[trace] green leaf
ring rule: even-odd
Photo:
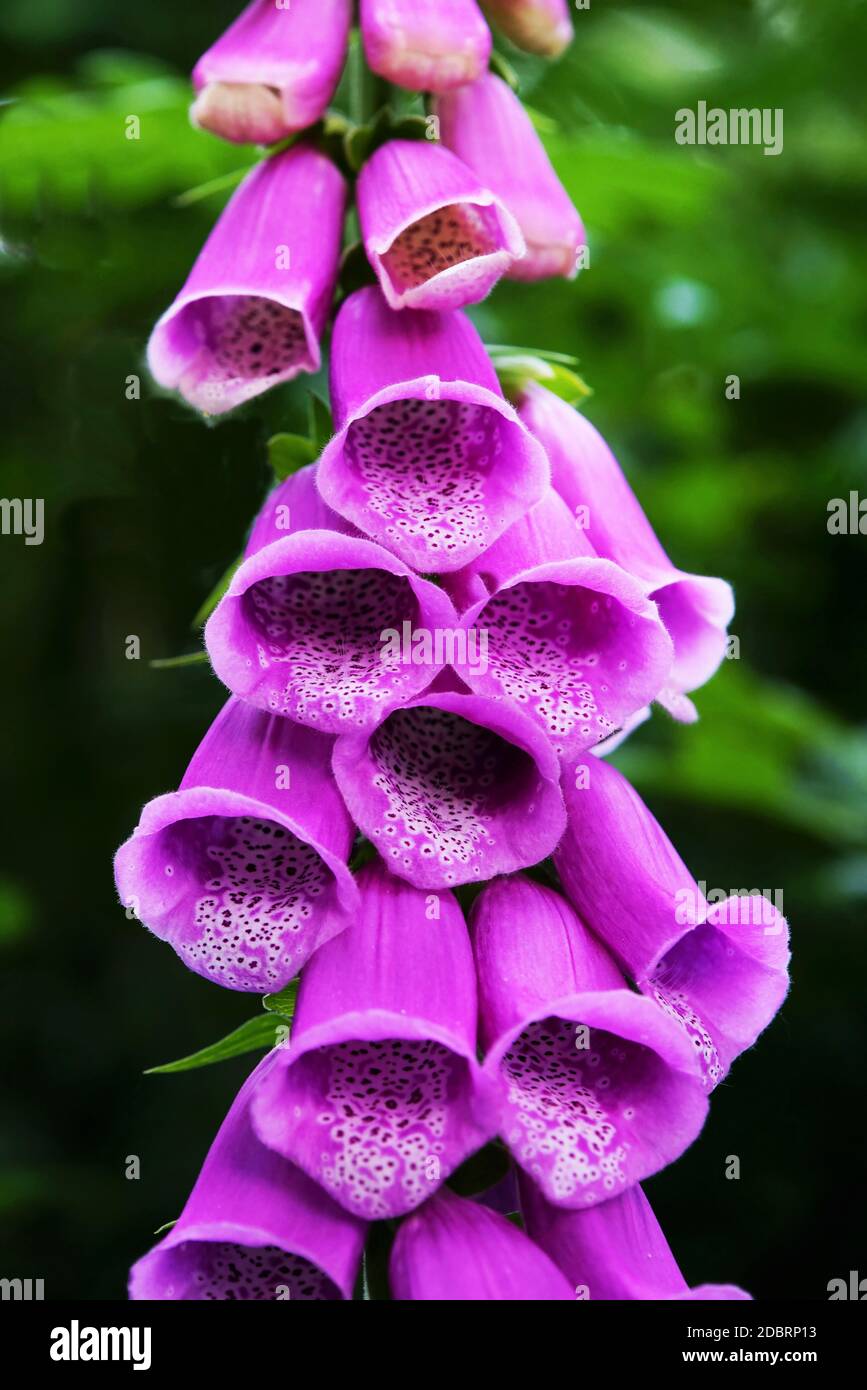
[[[315,460],[318,452],[314,441],[307,437],[292,433],[280,433],[271,437],[267,442],[268,460],[278,483],[283,481],[292,474]]]
[[[393,118],[389,132],[389,139],[419,140],[428,138],[429,125],[426,116],[418,114],[411,114]]]
[[[179,208],[185,208],[193,205],[209,197],[235,188],[248,173],[251,166],[247,166],[217,177],[185,191],[176,196],[172,201],[173,206]]]
[[[147,1069],[144,1074],[171,1074],[188,1071],[219,1062],[253,1051],[270,1049],[285,1038],[285,1033],[277,1031],[285,1026],[270,1014],[258,1014],[242,1024],[221,1040],[181,1059]]]
[[[528,381],[534,381],[543,385],[554,394],[574,406],[592,394],[592,390],[572,368],[562,363],[551,361],[536,352],[511,355],[492,355],[492,360],[505,395],[514,403],[519,400]]]
[[[448,1186],[460,1196],[470,1197],[486,1191],[499,1182],[508,1173],[510,1160],[508,1154],[503,1146],[496,1142],[487,1145],[463,1163],[448,1179]]]
[[[491,54],[489,64],[490,70],[500,77],[513,91],[517,92],[519,87],[519,77],[513,66],[508,61],[503,54],[495,49]]]
[[[236,571],[242,562],[244,556],[239,556],[226,570],[197,611],[191,623],[191,629],[195,630],[203,626],[205,622],[226,592]]]
[[[334,431],[331,412],[329,406],[311,389],[308,393],[308,404],[310,436],[315,446],[317,457],[333,435]]]
[[[156,1236],[160,1235],[174,1227],[177,1223],[177,1218],[164,1223],[152,1233]]]
[[[190,653],[186,653],[175,657],[155,659],[148,662],[149,666],[154,669],[172,669],[208,663],[208,653],[202,650]]]
[[[272,994],[263,995],[262,1003],[265,1010],[275,1013],[288,1020],[293,1020],[299,984],[299,980],[296,978],[280,991]]]

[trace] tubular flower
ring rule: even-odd
[[[572,1301],[575,1296],[568,1282],[549,1257],[508,1220],[484,1206],[461,1198],[444,1188],[400,1224],[391,1252],[389,1272],[393,1298],[402,1301]]]
[[[558,57],[571,43],[573,32],[567,0],[482,0],[484,10],[503,33],[518,47],[528,52],[549,58]]]
[[[541,726],[559,754],[567,756],[589,748],[617,732],[665,686],[673,656],[671,641],[641,583],[609,560],[598,558],[558,495],[551,491],[484,553],[463,570],[448,578],[447,586],[463,610],[462,625],[468,636],[454,670],[477,693],[514,701]],[[483,633],[487,659],[484,666],[469,659],[479,648]]]
[[[780,1008],[788,988],[788,924],[767,897],[733,895],[710,905],[665,834],[633,788],[615,768],[599,759],[579,778],[564,770],[563,784],[569,816],[568,828],[554,856],[563,887],[582,919],[605,942],[640,988],[681,1025],[694,1050],[709,1090],[724,1078],[737,1055],[752,1045]]]
[[[461,313],[391,312],[378,288],[367,287],[350,296],[337,315],[331,350],[331,394],[337,433],[324,450],[318,468],[318,486],[327,505],[422,573],[455,570],[476,557],[545,492],[550,477],[543,448],[529,435],[504,397],[476,329]]]
[[[489,72],[477,81],[439,97],[436,104],[442,141],[502,200],[515,217],[526,241],[526,255],[511,266],[507,277],[528,282],[557,275],[572,278],[577,273],[580,249],[587,245],[582,220],[558,178],[531,121],[518,98],[503,80]]]
[[[282,1049],[275,1067],[258,1087],[252,1103],[253,1124],[261,1139],[303,1169],[345,1208],[359,1217],[376,1219],[398,1216],[421,1204],[464,1159],[491,1139],[497,1123],[490,1083],[476,1062],[476,995],[472,956],[462,915],[452,894],[427,895],[393,878],[374,862],[359,872],[361,907],[351,929],[318,951],[302,975],[289,1050]]]
[[[367,62],[373,71],[394,84],[416,91],[445,91],[476,79],[486,69],[492,46],[491,35],[475,0],[436,0],[435,5],[417,0],[360,0],[360,27]]]
[[[205,628],[205,641],[216,673],[232,692],[260,708],[331,734],[373,727],[406,700],[418,696],[445,665],[445,656],[426,665],[413,664],[400,639],[405,631],[452,631],[457,621],[451,602],[441,589],[420,577],[378,544],[332,530],[302,530],[262,547],[240,566]]]
[[[585,528],[587,536],[598,553],[613,560],[641,580],[656,603],[674,643],[675,657],[666,693],[658,697],[677,718],[695,718],[691,703],[683,694],[701,686],[713,675],[726,653],[726,630],[735,610],[731,587],[722,579],[689,574],[676,568],[667,556],[614,457],[601,435],[585,417],[540,385],[527,385],[520,408],[521,417],[545,448],[551,461],[553,485]]]
[[[316,465],[309,464],[290,475],[270,491],[252,525],[243,558],[248,559],[265,546],[300,531],[332,531],[348,535],[358,534],[345,520],[327,506],[319,493],[316,481]]]
[[[418,140],[392,140],[381,146],[362,169],[357,188],[358,210],[367,256],[378,277],[385,298],[392,309],[456,309],[484,298],[499,278],[525,250],[524,239],[511,213],[456,156],[442,146]]]
[[[248,1112],[252,1095],[272,1069],[278,1054],[275,1050],[260,1063],[239,1092],[212,1145],[179,1220],[159,1244],[132,1266],[129,1296],[134,1300],[265,1300],[334,1301],[351,1298],[365,1236],[365,1224],[342,1209],[300,1171],[255,1138]]]
[[[638,1184],[596,1208],[570,1212],[548,1203],[533,1183],[522,1177],[520,1181],[522,1210],[529,1235],[538,1246],[547,1253],[582,1297],[592,1300],[691,1301],[748,1301],[752,1296],[734,1285],[703,1285],[690,1289],[680,1270],[646,1196]]]
[[[602,945],[585,929],[560,894],[522,877],[500,879],[484,888],[472,908],[472,930],[478,977],[481,1039],[486,1049],[485,1067],[500,1083],[502,1098],[501,1133],[517,1162],[554,1204],[577,1208],[604,1200],[674,1161],[696,1137],[705,1119],[708,1104],[693,1052],[681,1029],[652,1000],[633,992]]]
[[[553,850],[563,832],[564,814],[555,753],[531,720],[518,710],[481,696],[438,689],[427,693],[390,714],[372,733],[344,734],[335,743],[333,761],[335,777],[351,815],[394,873],[426,889],[453,886],[535,864]]]
[[[219,218],[178,297],[154,327],[148,346],[148,367],[159,385],[179,392],[192,405],[210,414],[222,413],[303,371],[316,371],[320,364],[320,340],[336,282],[346,190],[344,179],[330,160],[314,149],[302,144],[261,162],[245,177]]]
[[[190,112],[192,123],[230,141],[269,144],[312,125],[322,116],[338,83],[345,56],[352,9],[350,0],[291,0],[291,4],[275,4],[274,0],[254,0],[197,62],[193,72],[193,85],[197,95]]]
[[[198,748],[177,791],[156,797],[145,806],[138,827],[115,856],[115,877],[121,900],[159,938],[169,942],[190,969],[230,988],[261,993],[283,989],[316,948],[347,927],[358,893],[346,865],[354,831],[329,771],[331,740],[276,716],[268,716],[234,699],[225,705]]]

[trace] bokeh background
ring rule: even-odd
[[[689,1280],[737,1281],[763,1299],[825,1299],[828,1280],[867,1266],[863,1219],[867,850],[863,537],[828,535],[827,501],[867,487],[864,74],[865,8],[852,0],[721,0],[660,4],[591,0],[570,53],[554,67],[514,59],[555,163],[589,226],[592,265],[573,285],[501,286],[474,315],[488,341],[574,353],[593,392],[584,409],[610,439],[670,552],[683,568],[728,576],[737,588],[740,653],[697,698],[702,722],[688,729],[657,715],[617,754],[697,875],[711,886],[781,889],[794,934],[794,989],[780,1017],[718,1092],[701,1140],[647,1188]],[[148,383],[142,356],[150,326],[180,285],[226,194],[176,201],[253,158],[187,126],[188,69],[237,9],[233,0],[118,5],[115,0],[5,0],[0,16],[2,245],[0,496],[45,498],[45,544],[0,537],[4,794],[0,926],[5,1094],[0,1159],[1,1274],[46,1279],[46,1297],[123,1298],[127,1265],[179,1209],[215,1128],[250,1063],[246,1058],[178,1076],[142,1076],[143,1070],[214,1041],[257,1010],[256,999],[219,990],[187,971],[116,904],[110,858],[149,796],[172,788],[223,696],[206,666],[155,670],[148,661],[197,649],[191,617],[240,547],[245,527],[269,484],[264,443],[275,430],[303,425],[304,388],[282,388],[210,428]],[[773,159],[757,148],[682,149],[673,140],[675,109],[697,103],[784,108],[784,153]],[[141,637],[142,659],[126,660],[126,637]],[[141,374],[141,399],[126,399],[126,378]],[[727,1156],[740,1156],[741,1180],[725,1179]],[[124,138],[127,115],[140,117],[141,139]],[[741,400],[725,399],[728,375],[740,376]],[[125,1178],[127,1156],[140,1157],[140,1179]]]

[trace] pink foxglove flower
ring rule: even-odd
[[[193,72],[193,85],[197,95],[190,112],[193,123],[233,142],[273,143],[313,124],[322,116],[337,85],[344,62],[352,10],[350,0],[254,0],[197,62]]]
[[[445,91],[474,80],[486,69],[492,46],[491,35],[475,0],[360,0],[360,26],[367,62],[373,71],[394,84],[416,91]]]
[[[338,268],[346,190],[345,181],[331,161],[317,151],[302,144],[259,163],[235,191],[206,242],[181,292],[153,329],[148,346],[148,367],[159,385],[179,392],[190,404],[209,414],[223,413],[303,371],[315,372],[320,364],[320,339],[331,304]]]
[[[349,925],[358,894],[346,864],[354,832],[330,772],[331,739],[276,716],[269,716],[233,698],[225,705],[198,748],[177,791],[156,797],[145,806],[137,829],[116,854],[115,875],[121,902],[159,938],[169,942],[190,969],[228,988],[258,992],[278,991],[288,984],[314,950]]]
[[[365,248],[388,304],[394,309],[456,309],[484,298],[503,273],[525,252],[524,239],[513,216],[468,167],[443,146],[418,140],[391,140],[380,147],[362,169],[357,186],[358,211]]]

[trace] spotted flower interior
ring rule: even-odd
[[[386,806],[371,835],[387,862],[394,861],[407,873],[435,864],[446,884],[485,878],[487,857],[502,836],[508,837],[510,821],[530,805],[539,776],[529,755],[490,731],[448,711],[424,706],[394,712],[373,735],[370,746],[374,787],[381,793]]]
[[[468,1063],[438,1041],[391,1039],[372,1041],[358,1039],[323,1047],[302,1056],[287,1069],[280,1091],[279,1106],[292,1121],[284,1125],[281,1151],[310,1175],[347,1210],[367,1219],[381,1219],[407,1212],[425,1200],[480,1142],[474,1111],[474,1090]]]
[[[241,1244],[193,1240],[184,1242],[163,1252],[158,1270],[150,1278],[159,1280],[165,1287],[164,1297],[189,1301],[253,1301],[276,1300],[303,1301],[338,1301],[341,1296],[331,1279],[307,1259],[274,1246],[250,1246]]]
[[[212,295],[189,302],[168,326],[174,348],[189,359],[179,388],[195,404],[205,411],[237,404],[282,381],[289,380],[301,370],[314,370],[301,313],[272,299],[251,295]]]
[[[422,217],[400,232],[380,259],[394,289],[399,294],[426,284],[444,271],[458,265],[466,266],[460,280],[465,287],[480,273],[478,269],[474,272],[472,262],[495,254],[503,245],[499,216],[496,209],[467,203],[458,203],[440,208]],[[490,277],[485,269],[481,274]]]
[[[404,663],[383,641],[382,632],[389,628],[401,631],[404,620],[414,625],[419,617],[419,604],[407,580],[379,569],[280,574],[255,583],[243,597],[248,657],[259,673],[255,690],[248,693],[258,706],[327,732],[338,733],[351,726],[364,727],[378,721],[387,710],[420,691],[430,680],[430,672]]]
[[[192,969],[232,989],[267,992],[288,983],[307,954],[321,915],[335,893],[332,876],[315,849],[275,822],[251,817],[207,816],[177,821],[150,838],[147,871],[140,875],[141,901],[134,906],[144,922],[173,944]]]

